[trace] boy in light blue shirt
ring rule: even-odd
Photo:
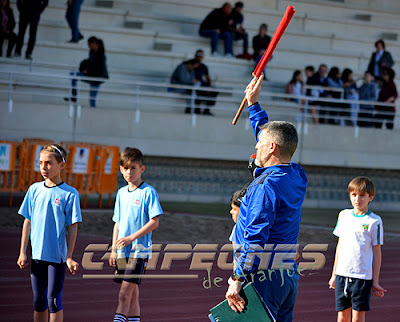
[[[117,268],[117,272],[115,281],[121,283],[119,298],[119,302],[113,322],[136,321],[140,321],[139,288],[141,277],[144,273],[148,258],[151,256],[151,249],[152,243],[151,239],[152,231],[158,227],[159,223],[159,217],[163,212],[159,202],[157,192],[153,187],[142,181],[141,176],[145,169],[143,162],[143,155],[139,149],[126,147],[121,153],[120,166],[120,170],[128,185],[121,188],[117,194],[113,218],[114,224],[112,245],[113,243],[113,247],[110,265]]]
[[[79,195],[76,189],[65,184],[60,177],[60,171],[65,168],[66,152],[60,145],[46,145],[39,154],[40,171],[45,181],[35,183],[31,185],[19,210],[19,214],[25,217],[22,230],[20,254],[17,263],[21,269],[29,266],[26,251],[30,237],[32,250],[31,277],[34,301],[34,321],[47,321],[49,312],[51,321],[63,321],[62,292],[66,265],[71,273],[75,274],[79,264],[72,259],[78,229],[77,224],[82,221],[79,200]],[[66,238],[66,230],[68,226],[68,242]]]

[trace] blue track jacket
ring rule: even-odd
[[[237,246],[235,274],[240,277],[254,272],[259,268],[260,258],[254,255],[255,249],[258,245],[263,248],[267,243],[270,250],[278,244],[296,244],[298,236],[301,217],[301,210],[305,195],[308,182],[305,172],[301,166],[292,162],[285,165],[276,165],[265,168],[259,168],[255,170],[255,179],[249,186],[240,208],[234,238],[235,245]],[[257,104],[248,108],[249,116],[257,142],[260,131],[260,126],[268,122],[268,114]],[[269,268],[273,260],[273,256],[270,257]],[[295,268],[294,259],[292,264]]]

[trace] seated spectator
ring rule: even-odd
[[[261,59],[271,40],[271,37],[267,35],[268,30],[268,26],[265,24],[261,24],[258,35],[254,36],[253,38],[254,60],[258,63]]]
[[[314,66],[308,65],[310,66],[306,66],[305,69],[306,80],[307,82],[309,78],[310,80],[313,75],[315,71],[315,70]]]
[[[199,81],[201,86],[208,87],[212,87],[212,81],[210,76],[206,65],[202,63],[204,59],[204,50],[197,50],[194,58],[200,65],[196,68],[194,70],[195,75],[195,79]],[[210,107],[214,106],[216,102],[215,99],[219,93],[214,91],[201,90],[197,90],[195,94],[199,97],[195,99],[195,104],[198,105],[204,102],[208,108],[204,109],[203,114],[213,116],[213,115],[210,111]],[[212,99],[205,99],[210,98]]]
[[[327,67],[325,64],[321,64],[318,70],[312,77],[307,80],[307,85],[323,87],[327,87],[327,80],[326,75],[327,71]],[[317,100],[313,100],[315,101],[310,101],[309,106],[319,106],[319,123],[325,123],[329,119],[324,116],[328,113],[326,109],[326,103],[320,102]],[[310,95],[315,98],[322,97],[326,97],[326,91],[322,88],[317,89],[312,89]]]
[[[300,70],[296,70],[293,74],[291,81],[290,80],[286,87],[285,93],[300,97],[304,95],[304,83],[303,76]],[[298,98],[292,98],[289,100],[296,102],[296,103],[300,103],[300,99]]]
[[[375,45],[376,51],[371,56],[367,71],[374,77],[376,81],[382,82],[383,78],[382,77],[383,67],[387,67],[391,68],[394,64],[391,54],[387,51],[385,49],[385,45],[384,41],[381,39],[377,41],[376,41]]]
[[[340,71],[338,67],[332,67],[328,73],[327,82],[328,87],[335,88],[342,90],[342,85],[343,85],[342,81],[340,77]],[[327,119],[327,124],[339,124],[339,120],[338,115],[341,113],[336,110],[345,107],[340,103],[326,102],[330,109],[328,113],[331,117]],[[340,99],[342,92],[340,91],[330,90],[326,92],[326,97],[336,99]]]
[[[211,38],[211,52],[213,56],[219,56],[218,49],[218,40],[223,38],[224,44],[225,56],[233,57],[233,53],[232,49],[233,45],[233,34],[231,28],[232,20],[230,16],[232,12],[232,8],[231,4],[227,2],[220,8],[215,9],[210,13],[207,16],[203,21],[200,26],[199,33],[201,37]]]
[[[108,78],[108,74],[106,62],[106,58],[104,45],[102,40],[93,36],[88,39],[89,53],[89,57],[81,62],[79,69],[79,72],[71,72],[70,75],[73,76],[84,76],[91,77]],[[89,83],[90,87],[90,93],[89,102],[91,107],[96,107],[96,99],[100,85],[104,82],[103,81],[83,80],[84,82]],[[67,101],[71,100],[72,102],[76,102],[78,94],[77,79],[72,79],[71,86],[71,98],[65,98],[66,102]]]
[[[341,79],[342,79],[344,92],[344,98],[348,100],[358,100],[359,98],[356,84],[353,78],[353,73],[351,69],[345,68],[343,71]],[[355,103],[351,103],[347,104],[343,104],[343,108],[348,109],[339,114],[345,119],[342,119],[341,125],[349,125],[349,126],[357,124],[357,117],[359,108],[359,104]]]
[[[382,89],[379,93],[378,101],[388,103],[394,103],[398,96],[397,90],[396,86],[394,82],[395,74],[394,70],[388,67],[384,67],[382,75],[383,79]],[[383,122],[386,119],[386,129],[393,129],[394,121],[395,114],[396,110],[395,106],[380,106],[378,105],[374,107],[376,111],[375,118],[375,124],[376,128],[382,128]]]
[[[305,67],[306,83],[306,85],[311,85],[313,75],[314,75],[315,70],[314,66],[313,66],[310,65]],[[312,106],[314,105],[310,105],[310,101],[306,100],[305,103],[305,109],[310,111],[312,115],[314,124],[318,124],[319,123],[319,119],[317,116],[316,109]],[[305,92],[305,95],[308,96],[312,96],[311,91],[311,89],[307,89]]]
[[[367,71],[364,75],[364,81],[363,85],[359,89],[359,99],[366,101],[377,101],[377,86],[373,80],[373,76]],[[373,122],[374,112],[374,106],[372,105],[361,104],[360,107],[357,124],[360,127],[371,127],[375,124]]]
[[[234,33],[234,41],[243,39],[243,53],[237,56],[239,58],[250,59],[251,57],[248,53],[248,35],[245,30],[243,26],[243,24],[244,18],[242,13],[244,6],[243,2],[237,2],[234,7],[231,14],[232,24],[231,26]]]
[[[200,81],[195,78],[195,74],[194,70],[201,65],[195,58],[190,60],[186,61],[177,66],[171,77],[170,83],[180,85],[187,85],[191,86],[196,84],[200,85]],[[173,92],[182,94],[191,95],[193,90],[190,89],[174,88],[169,89]],[[192,111],[191,107],[192,103],[191,99],[188,99],[188,105],[185,110],[185,113],[190,114]],[[196,114],[200,114],[200,108],[196,108],[195,111]]]
[[[0,0],[0,56],[2,56],[2,51],[3,43],[4,39],[8,39],[8,45],[6,55],[6,57],[10,57],[15,44],[17,36],[13,31],[15,27],[15,21],[13,11],[10,7],[9,0]]]

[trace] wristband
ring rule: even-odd
[[[249,108],[258,104],[259,104],[258,101],[257,102],[248,106],[248,108]]]

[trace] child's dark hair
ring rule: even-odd
[[[368,178],[364,176],[354,178],[349,184],[348,187],[348,192],[351,193],[355,191],[361,193],[367,193],[371,196],[375,196],[376,191],[375,187],[372,181]]]
[[[235,206],[240,207],[242,200],[246,193],[247,189],[247,184],[246,186],[240,189],[235,192],[234,193],[231,198],[231,204],[232,202]]]
[[[142,165],[144,164],[144,160],[142,152],[139,149],[135,148],[126,147],[121,153],[120,158],[120,165],[126,167],[124,166],[129,166],[131,163],[136,162]]]
[[[40,151],[45,151],[53,153],[55,158],[58,163],[65,162],[67,157],[67,153],[65,149],[60,145],[56,144],[51,144],[43,147],[44,148]]]

